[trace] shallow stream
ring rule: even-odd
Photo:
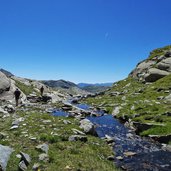
[[[115,143],[113,147],[113,148],[115,155],[115,163],[116,165],[124,170],[133,171],[171,171],[171,152],[163,150],[161,145],[148,139],[139,136],[135,134],[135,132],[131,130],[126,127],[111,115],[107,114],[105,114],[101,111],[97,111],[97,113],[102,115],[97,117],[90,116],[86,118],[88,119],[97,126],[96,130],[99,137],[103,138],[107,135],[113,138]],[[90,110],[90,106],[83,104],[79,104],[75,106],[79,107],[78,108],[86,110]],[[67,113],[60,111],[54,113],[55,116],[67,116]]]

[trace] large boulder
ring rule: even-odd
[[[10,83],[11,85],[10,81],[6,76],[6,75],[1,72],[0,73],[0,94],[4,92],[5,91],[9,91],[10,87]]]
[[[165,76],[169,75],[169,72],[165,71],[155,68],[150,68],[148,71],[147,75],[146,73],[144,77],[146,82],[154,82],[161,78],[165,77]]]
[[[7,164],[11,154],[13,151],[13,149],[7,146],[0,145],[0,170],[5,171],[6,169]]]
[[[145,75],[146,71],[153,66],[156,62],[154,61],[149,61],[145,60],[145,61],[140,62],[136,67],[130,74],[132,77],[137,78],[141,77],[141,76]]]
[[[158,63],[157,66],[158,69],[166,71],[171,72],[171,57],[169,58],[167,58]]]
[[[15,104],[14,93],[14,91],[19,87],[16,87],[15,82],[13,79],[9,79],[10,83],[10,87],[8,91],[4,91],[4,92],[0,94],[0,99],[3,100],[8,101],[13,104]],[[21,93],[20,102],[23,103],[26,101],[26,96],[20,89]]]
[[[84,119],[80,121],[80,128],[82,128],[83,129],[85,133],[93,135],[95,135],[96,137],[97,133],[95,129],[95,126],[91,121],[87,119]]]

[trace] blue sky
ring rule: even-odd
[[[8,70],[18,76],[36,79],[55,79],[53,80],[62,79],[69,80],[77,83],[82,82],[94,83],[101,82],[114,82],[122,79],[126,77],[136,65],[140,61],[146,58],[151,50],[160,47],[171,44],[171,10],[171,0],[0,0],[0,67]]]

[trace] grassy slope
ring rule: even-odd
[[[113,154],[112,150],[104,141],[92,136],[88,136],[88,141],[85,143],[79,141],[75,142],[71,142],[67,141],[68,137],[74,134],[71,129],[75,128],[79,129],[78,123],[79,122],[71,118],[54,117],[40,111],[36,109],[31,109],[27,112],[18,111],[17,113],[18,117],[24,117],[25,121],[21,122],[19,128],[15,130],[9,130],[11,126],[12,120],[12,116],[8,118],[4,119],[0,118],[0,130],[8,135],[4,140],[0,140],[0,144],[8,145],[16,150],[13,152],[7,167],[7,171],[17,171],[18,167],[19,159],[16,158],[16,155],[21,151],[29,154],[32,159],[31,163],[29,166],[28,170],[32,170],[33,164],[38,162],[38,155],[42,154],[35,149],[36,146],[45,142],[49,144],[49,153],[50,161],[47,163],[41,163],[41,167],[40,170],[52,171],[56,170],[60,171],[67,170],[67,165],[71,170],[75,171],[79,169],[83,171],[94,171],[98,170],[105,171],[112,171],[116,170],[113,163],[107,160],[108,156]],[[63,119],[68,120],[72,123],[67,125],[63,124]],[[49,120],[52,122],[45,124],[42,120]],[[31,140],[29,137],[36,137],[36,141]],[[25,137],[26,133],[28,136]],[[22,125],[25,123],[27,125]]]
[[[26,95],[28,95],[34,93],[38,95],[40,95],[40,92],[39,92],[35,90],[33,85],[29,86],[28,86],[21,82],[17,80],[14,80],[17,87]]]
[[[163,100],[157,100],[157,98],[161,96],[165,97],[170,93],[166,92],[171,89],[171,75],[168,76],[163,78],[159,80],[154,83],[147,85],[141,83],[137,81],[130,77],[125,80],[120,81],[116,84],[113,86],[111,90],[105,93],[105,95],[101,96],[97,96],[96,98],[92,98],[86,99],[86,101],[85,102],[95,106],[101,106],[107,109],[109,113],[112,113],[113,109],[117,106],[121,106],[122,107],[119,114],[118,113],[117,117],[126,116],[134,121],[138,121],[142,123],[146,123],[163,124],[165,125],[163,127],[159,126],[155,126],[152,128],[142,133],[144,135],[153,134],[157,134],[166,135],[171,133],[171,117],[164,115],[164,113],[169,112],[171,112],[171,106]],[[122,94],[123,95],[113,96],[109,95],[113,92],[121,92]]]
[[[171,49],[171,45],[166,46],[161,48],[158,48],[152,51],[149,56],[148,59],[151,59],[157,56],[159,56],[164,55],[166,51]]]

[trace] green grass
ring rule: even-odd
[[[153,59],[154,57],[158,57],[162,55],[164,55],[167,50],[171,50],[171,45],[167,46],[161,48],[158,48],[152,51],[149,56],[148,59]]]
[[[68,166],[71,170],[75,171],[77,170],[88,171],[92,170],[93,171],[111,171],[120,170],[115,168],[113,162],[107,160],[107,156],[114,155],[112,149],[102,140],[94,136],[88,135],[88,142],[84,143],[80,141],[74,142],[68,142],[68,136],[73,135],[72,128],[80,130],[78,121],[73,119],[74,118],[55,117],[40,111],[31,109],[27,113],[23,112],[18,109],[17,113],[18,117],[24,117],[25,121],[21,122],[19,128],[15,130],[9,130],[11,126],[12,120],[12,116],[3,120],[4,119],[0,118],[0,131],[8,135],[4,140],[0,140],[0,144],[7,145],[11,147],[16,150],[12,154],[7,167],[7,171],[18,171],[19,158],[17,160],[16,155],[21,151],[25,153],[29,154],[32,160],[28,168],[29,171],[31,171],[34,164],[38,162],[38,155],[42,154],[34,148],[40,144],[45,143],[49,144],[49,155],[50,161],[47,163],[40,162],[41,166],[40,170],[52,171],[57,170],[61,171],[66,170]],[[69,120],[72,124],[64,124],[62,120]],[[45,123],[44,120],[50,120],[50,123]],[[30,137],[36,137],[36,140],[31,140]],[[22,124],[26,123],[26,125]]]
[[[15,83],[18,88],[26,95],[28,95],[34,92],[38,93],[39,92],[35,91],[33,86],[31,85],[32,86],[28,86],[21,82],[17,80],[15,80]]]
[[[144,136],[149,135],[167,135],[171,134],[171,130],[170,132],[171,128],[171,123],[167,122],[165,126],[155,126],[151,128],[146,131],[145,131],[140,134]]]

